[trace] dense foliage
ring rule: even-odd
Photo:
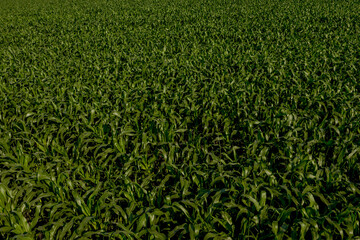
[[[360,3],[356,1],[304,1],[176,0],[2,0],[0,7],[0,239],[9,239],[284,239],[341,239],[356,238],[360,232]]]

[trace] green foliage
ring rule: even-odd
[[[356,1],[302,1],[178,0],[138,0],[134,1],[106,0],[85,1],[65,0],[3,0],[0,6],[0,239],[292,239],[357,239],[360,235],[360,27],[360,4]]]

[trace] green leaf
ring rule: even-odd
[[[151,235],[155,237],[155,239],[163,240],[167,239],[165,234],[161,233],[160,233],[157,231],[153,229],[148,229],[148,231]]]
[[[67,232],[69,232],[74,224],[74,219],[71,219],[68,223],[67,222],[60,233],[59,238],[60,239],[64,239],[65,236]]]
[[[147,219],[147,217],[145,213],[141,215],[137,221],[137,225],[136,232],[138,232],[144,227],[146,227]]]

